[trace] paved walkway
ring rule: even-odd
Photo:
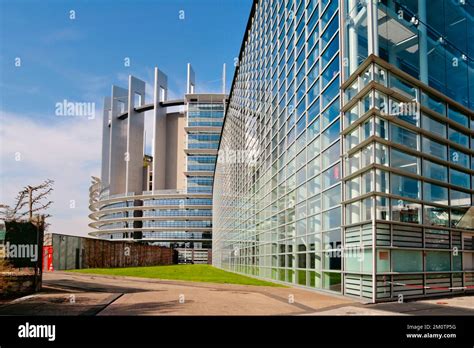
[[[323,310],[333,309],[350,304],[359,305],[355,302],[342,297],[322,294],[302,289],[236,285],[179,281],[171,281],[143,278],[91,275],[56,271],[45,273],[43,280],[43,292],[0,306],[0,315],[16,314],[41,315],[294,315],[312,313]]]
[[[177,315],[396,315],[420,315],[424,314],[437,315],[461,314],[474,315],[474,296],[448,299],[418,301],[401,304],[392,303],[365,305],[343,297],[296,288],[283,288],[161,280],[141,278],[90,275],[56,271],[44,274],[44,289],[41,293],[18,299],[0,306],[0,315]]]

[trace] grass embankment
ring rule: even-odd
[[[101,268],[89,269],[71,270],[71,272],[118,276],[124,276],[150,278],[169,280],[178,280],[200,282],[221,283],[247,285],[281,287],[285,287],[279,284],[265,281],[229,272],[207,265],[198,265],[181,265],[159,266],[140,267],[120,268]]]

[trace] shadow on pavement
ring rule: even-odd
[[[403,303],[393,302],[388,303],[381,303],[373,305],[368,305],[368,308],[390,312],[407,314],[410,315],[462,315],[474,316],[474,310],[468,308],[464,308],[456,306],[450,306],[447,304],[437,304],[422,302],[407,302]]]
[[[109,316],[118,315],[124,315],[126,312],[126,315],[161,315],[171,313],[174,315],[179,312],[179,309],[184,309],[184,305],[175,300],[176,301],[156,302],[142,302],[134,304],[125,304],[115,303],[99,315],[105,315]],[[193,303],[194,301],[187,300],[185,304]]]
[[[164,291],[162,290],[151,290],[140,288],[135,287],[131,287],[115,286],[107,284],[101,285],[101,284],[82,281],[75,279],[60,279],[52,281],[47,281],[43,284],[46,289],[50,286],[56,288],[55,291],[57,288],[89,292],[96,292],[119,293],[132,293],[154,291]]]

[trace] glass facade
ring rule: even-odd
[[[205,249],[206,257],[202,262],[207,262],[207,253],[212,245],[212,187],[218,147],[224,112],[224,94],[186,94],[182,102],[184,109],[184,116],[178,116],[175,123],[179,130],[176,137],[180,137],[172,146],[182,150],[177,152],[176,159],[168,158],[163,166],[171,165],[176,160],[176,173],[171,173],[171,181],[175,186],[180,185],[180,189],[151,190],[150,180],[145,180],[144,191],[126,194],[110,195],[105,190],[93,204],[91,217],[94,221],[90,225],[98,230],[92,234],[102,238],[116,240],[132,240],[172,247],[178,249],[180,261],[189,250]],[[153,177],[146,167],[154,160],[149,155],[149,162],[144,164],[145,178]],[[170,113],[170,118],[177,114]],[[178,145],[180,141],[184,146]]]
[[[217,215],[215,219],[214,257],[218,266],[234,271],[282,281],[341,292],[342,284],[340,246],[342,242],[341,227],[341,181],[342,177],[341,158],[340,84],[342,79],[340,72],[341,60],[339,46],[339,3],[334,1],[259,1],[256,7],[252,29],[241,57],[226,118],[219,152],[214,189],[214,210]],[[236,163],[225,158],[221,161],[221,154],[235,149],[256,155],[258,161],[243,161]],[[249,89],[248,78],[255,87]]]
[[[220,102],[213,103],[192,101],[187,106],[188,110],[187,125],[186,129],[187,135],[187,162],[186,166],[187,186],[187,192],[200,193],[212,194],[213,178],[221,130],[224,114],[224,104],[221,99]]]
[[[453,1],[374,1],[262,0],[255,3],[236,72],[224,123],[217,161],[213,195],[213,264],[231,271],[361,298],[368,301],[394,300],[402,296],[425,296],[436,293],[472,290],[474,274],[472,242],[474,231],[471,220],[474,134],[472,50],[473,8],[463,4],[453,5]],[[465,40],[459,47],[454,39],[456,23],[460,20],[459,35]],[[445,40],[432,48],[434,32]],[[237,160],[226,155],[237,151],[246,155]],[[451,75],[453,61],[458,69]],[[454,86],[462,93],[450,93]]]

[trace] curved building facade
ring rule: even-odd
[[[89,225],[97,230],[90,235],[111,240],[125,240],[169,246],[178,250],[180,261],[209,262],[212,239],[212,189],[214,169],[226,98],[225,94],[195,93],[195,79],[193,69],[188,64],[187,92],[181,100],[167,100],[167,75],[155,68],[154,99],[152,103],[145,104],[145,83],[130,75],[128,90],[113,85],[111,97],[105,98],[103,120],[102,168],[101,178],[94,177],[90,189],[90,218],[94,221]],[[145,129],[144,114],[147,110],[153,114],[153,129]],[[145,134],[152,134],[151,153],[147,154]]]
[[[472,202],[474,191],[474,38],[473,7],[469,2],[449,0],[257,0],[253,5],[226,111],[215,175],[213,198],[213,264],[223,269],[309,288],[338,293],[371,302],[398,300],[406,298],[472,292],[474,288],[474,231]]]

